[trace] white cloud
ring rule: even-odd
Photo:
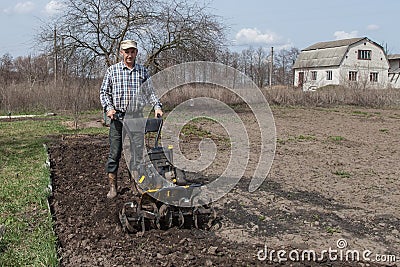
[[[343,31],[336,31],[334,34],[334,35],[336,39],[337,40],[353,38],[359,37],[358,31],[347,32]]]
[[[5,8],[7,9],[3,9],[3,13],[9,14],[12,13],[12,9],[10,8]]]
[[[33,2],[29,1],[25,2],[20,2],[18,3],[13,7],[8,8],[3,10],[5,12],[3,13],[12,14],[26,14],[31,12],[35,9],[35,5]]]
[[[242,29],[236,34],[235,39],[237,44],[241,45],[262,44],[273,44],[279,42],[281,38],[276,34],[272,32],[264,33],[263,33],[256,28],[251,29],[249,28],[245,28],[243,29]]]
[[[367,26],[367,30],[372,31],[378,30],[380,28],[379,25],[373,24],[371,24]]]
[[[49,15],[54,15],[60,12],[66,6],[63,3],[58,1],[52,0],[45,6],[45,8],[44,12]]]

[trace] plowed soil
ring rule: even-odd
[[[400,141],[400,110],[384,110],[351,108],[325,109],[273,108],[277,132],[277,146],[275,159],[268,177],[257,191],[249,193],[247,189],[252,172],[256,165],[252,154],[244,177],[236,188],[214,204],[219,217],[219,226],[209,230],[174,227],[168,230],[149,229],[143,236],[127,233],[122,230],[118,217],[119,208],[133,196],[126,166],[122,158],[118,177],[118,197],[110,201],[105,197],[108,189],[104,167],[108,153],[108,136],[83,136],[54,137],[48,145],[51,162],[53,193],[50,201],[55,223],[55,231],[59,241],[59,254],[62,266],[253,266],[278,265],[278,254],[270,251],[286,250],[281,265],[296,266],[375,266],[380,264],[398,267],[400,260]],[[348,250],[370,251],[369,261],[361,257],[357,261],[329,258],[323,250],[338,250],[337,255],[345,255]],[[197,156],[199,137],[189,135],[182,138],[182,151],[188,158]],[[288,259],[290,250],[300,253],[307,250],[313,250],[324,257],[320,260],[295,261]],[[197,127],[209,132],[212,138],[224,135],[214,124],[201,122]],[[221,139],[215,138],[220,155],[215,159],[223,161],[229,154]],[[202,175],[209,177],[220,172],[225,164],[212,164]],[[256,127],[254,117],[248,112],[241,112],[240,116],[246,121],[249,129]],[[259,143],[258,137],[249,131],[252,151],[257,154]],[[268,257],[263,262],[258,256],[263,256],[266,248]]]

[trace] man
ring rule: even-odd
[[[155,117],[162,116],[161,104],[155,94],[151,87],[141,88],[141,85],[149,79],[149,75],[145,67],[136,63],[136,57],[138,53],[137,43],[132,40],[123,40],[120,45],[120,54],[123,58],[123,61],[113,65],[108,68],[103,80],[100,90],[100,100],[105,113],[111,120],[109,133],[110,151],[106,165],[106,170],[108,174],[108,178],[110,189],[106,197],[111,199],[117,196],[117,173],[122,151],[122,135],[123,123],[122,121],[129,106],[134,112],[139,117],[143,117],[143,113],[142,109],[146,102],[150,102],[154,107],[155,113]],[[143,135],[138,135],[135,140],[129,140],[138,143],[133,146],[141,147],[143,142]]]

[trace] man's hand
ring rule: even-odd
[[[155,112],[155,118],[162,117],[163,113],[161,109],[156,109]]]
[[[114,115],[116,112],[116,110],[112,109],[108,111],[107,112],[106,114],[107,116],[108,117],[111,119],[114,119]]]

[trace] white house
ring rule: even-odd
[[[294,86],[301,88],[306,91],[329,85],[335,85],[356,86],[364,88],[384,88],[388,86],[388,75],[389,63],[383,47],[365,37],[360,38],[356,38],[317,43],[302,50],[293,67],[294,71]]]
[[[389,79],[390,85],[394,88],[400,88],[400,54],[397,54],[393,55],[388,55],[389,65],[390,63],[389,74]]]

